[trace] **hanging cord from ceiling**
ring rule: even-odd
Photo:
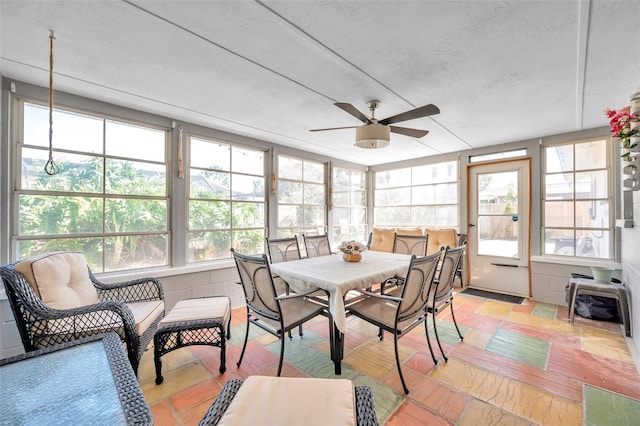
[[[44,167],[44,171],[49,175],[56,175],[59,171],[59,166],[53,161],[53,41],[55,38],[54,31],[50,29],[50,34],[49,38],[50,44],[50,52],[49,63],[50,67],[49,74],[49,157],[47,162]]]

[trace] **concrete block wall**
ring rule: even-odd
[[[569,265],[557,263],[552,263],[541,261],[536,261],[531,263],[532,298],[537,301],[561,305],[567,305],[565,288],[572,273],[578,273],[588,275],[592,275],[590,268],[586,266]],[[613,276],[621,280],[621,270],[616,270]]]

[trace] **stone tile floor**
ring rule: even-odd
[[[449,361],[434,365],[427,346],[423,327],[417,327],[399,341],[403,371],[411,394],[403,394],[395,363],[393,340],[388,336],[379,342],[376,328],[354,317],[349,317],[342,377],[351,379],[356,385],[369,385],[373,390],[379,424],[392,425],[619,425],[635,424],[640,418],[640,374],[630,355],[620,324],[588,320],[577,316],[574,326],[567,323],[567,307],[540,303],[525,299],[522,304],[514,304],[459,294],[455,295],[454,309],[465,340],[460,342],[448,310],[438,317],[438,330]],[[276,338],[252,326],[248,347],[241,368],[235,367],[242,347],[246,324],[245,308],[233,310],[231,330],[232,337],[227,346],[227,372],[219,374],[219,349],[205,346],[180,349],[163,357],[164,384],[156,385],[152,348],[145,353],[139,371],[139,381],[153,413],[155,425],[197,425],[227,380],[257,375],[276,375],[280,342]],[[329,356],[328,321],[321,316],[305,326],[302,339],[296,334],[285,342],[285,359],[282,377],[335,377]]]

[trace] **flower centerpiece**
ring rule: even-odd
[[[362,258],[361,253],[367,250],[366,244],[355,240],[351,240],[349,241],[344,241],[340,244],[338,248],[343,254],[343,259],[348,262],[359,262]]]
[[[624,161],[628,163],[633,163],[634,161],[632,151],[638,144],[631,141],[631,137],[640,136],[640,128],[631,128],[631,123],[640,121],[640,117],[630,112],[630,106],[627,106],[618,110],[612,110],[608,108],[604,109],[605,114],[610,118],[609,124],[612,135],[620,140],[623,148],[627,150],[621,156]],[[633,173],[639,168],[634,164],[629,164],[628,166]]]

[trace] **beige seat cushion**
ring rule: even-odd
[[[34,291],[46,305],[56,309],[69,309],[92,304],[99,302],[98,294],[89,276],[86,260],[82,253],[60,252],[48,253],[24,260],[15,265],[15,270],[23,275]]]
[[[432,254],[438,251],[442,247],[450,246],[451,247],[456,247],[458,238],[457,237],[457,232],[455,228],[425,228],[424,230],[425,234],[428,234],[428,240],[427,255]]]
[[[356,415],[354,391],[352,380],[340,379],[274,377],[258,376],[254,375],[246,379],[231,402],[220,420],[219,425],[257,425],[304,426],[319,425],[346,426],[356,424]]]
[[[160,325],[178,322],[213,319],[220,319],[224,320],[228,317],[230,310],[230,301],[228,297],[207,297],[203,298],[182,300],[176,303],[167,316],[161,320]]]
[[[160,315],[164,313],[164,301],[147,301],[145,302],[140,302],[128,303],[127,305],[131,310],[135,320],[136,328],[136,332],[140,337]]]

